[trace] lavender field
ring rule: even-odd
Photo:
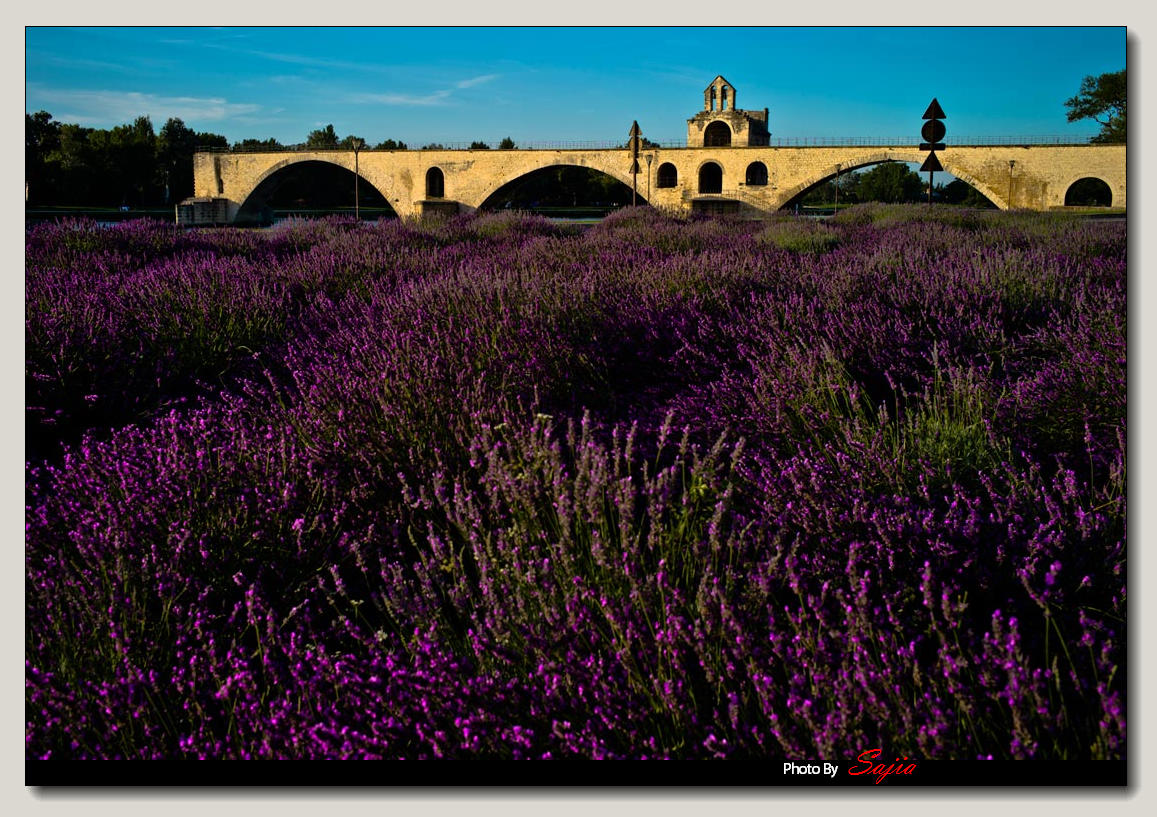
[[[109,228],[74,221],[26,231],[26,756],[30,758],[854,758],[867,748],[923,759],[1126,757],[1126,225],[1057,215],[862,205],[827,221],[684,220],[643,208],[624,210],[585,230],[517,214],[462,216],[439,222],[293,222],[268,231],[182,230],[147,220]]]

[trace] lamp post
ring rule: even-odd
[[[358,186],[359,174],[359,152],[364,146],[364,139],[356,138],[350,142],[355,154],[355,222],[360,222],[359,190]]]
[[[640,153],[641,139],[641,131],[636,120],[634,121],[629,134],[629,138],[628,147],[630,151],[631,161],[632,187],[632,206],[635,206],[637,202],[637,175],[640,170],[638,160]]]
[[[654,154],[646,154],[646,160],[648,168],[647,175],[647,202],[650,206],[651,190],[651,178],[650,169]]]
[[[1015,160],[1008,160],[1009,168],[1009,182],[1008,205],[1007,209],[1012,210],[1013,179],[1013,172],[1015,165]]]

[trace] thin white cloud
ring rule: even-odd
[[[368,68],[372,70],[380,70],[379,66],[351,61],[316,58],[295,54],[270,52],[248,49],[232,48],[214,43],[211,47],[244,53],[272,61],[319,68],[334,69],[351,72],[364,71]]]
[[[106,71],[118,73],[131,74],[139,70],[138,67],[110,61],[102,61],[33,50],[26,52],[26,63],[39,66],[50,65],[61,67],[78,69],[89,72],[98,71]]]
[[[497,79],[501,75],[497,74],[486,74],[463,80],[456,83],[455,87],[461,89],[468,88]]]
[[[282,52],[273,52],[237,46],[219,42],[206,42],[198,41],[188,44],[204,48],[213,49],[251,56],[271,61],[314,68],[333,69],[351,73],[390,70],[389,66],[378,65],[371,63],[312,57],[298,54]]]
[[[448,90],[439,90],[423,95],[414,95],[393,93],[373,94],[364,93],[350,95],[349,100],[356,103],[367,104],[376,104],[406,106],[435,106],[444,104],[452,92]]]
[[[198,123],[221,122],[258,113],[261,109],[260,104],[234,103],[219,97],[164,96],[146,93],[105,90],[87,90],[29,87],[27,95],[29,106],[49,110],[58,120],[74,122],[85,125],[104,126],[126,123],[140,116],[149,116],[157,127],[171,117]]]
[[[351,102],[402,106],[436,106],[445,104],[455,91],[469,88],[486,83],[498,78],[500,74],[484,74],[455,82],[452,89],[439,89],[426,94],[374,93],[353,94],[348,97]]]

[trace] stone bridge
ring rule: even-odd
[[[194,164],[195,197],[216,200],[225,222],[242,222],[256,217],[283,170],[302,162],[322,162],[358,172],[361,183],[373,186],[402,218],[437,211],[469,212],[481,208],[498,189],[536,170],[565,164],[593,169],[632,186],[630,153],[624,149],[406,150],[348,150],[196,154]],[[641,151],[636,186],[640,202],[678,210],[725,205],[749,212],[774,212],[814,185],[857,168],[886,161],[922,163],[928,155],[912,144],[888,146],[839,146],[817,147],[744,146],[649,148]],[[1126,147],[1122,145],[1027,145],[999,146],[949,146],[937,153],[944,170],[973,186],[1000,208],[1043,210],[1063,206],[1068,189],[1080,179],[1095,178],[1108,185],[1112,207],[1126,207]]]

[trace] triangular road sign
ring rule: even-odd
[[[946,118],[946,115],[941,108],[937,100],[934,98],[923,115],[921,119],[941,119]]]
[[[637,121],[634,121],[629,135],[631,137],[637,137],[641,135],[641,130],[638,125]]]
[[[943,171],[944,169],[935,153],[931,152],[928,156],[920,168],[920,171],[928,172],[929,171]]]

